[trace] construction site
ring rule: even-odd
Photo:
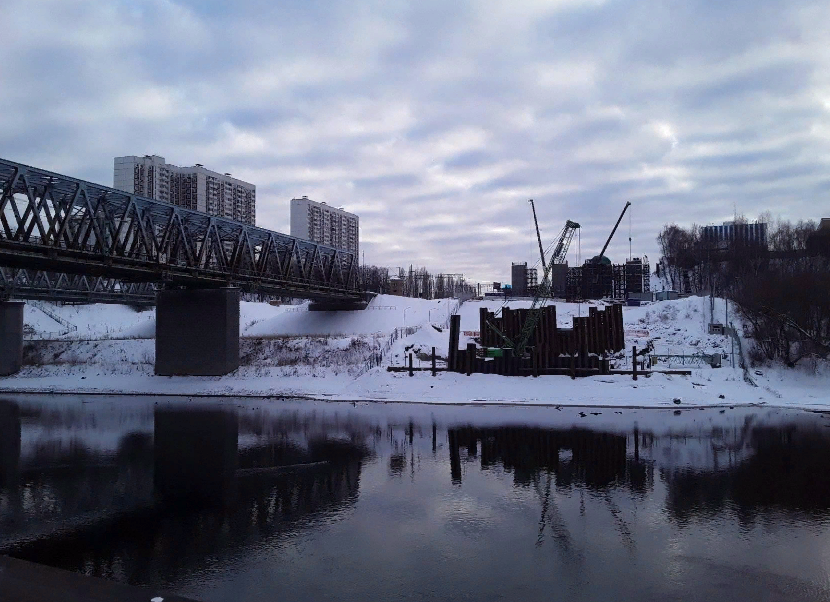
[[[643,300],[651,300],[648,258],[631,258],[622,264],[612,264],[605,253],[631,203],[626,203],[600,252],[579,266],[568,267],[566,259],[572,241],[582,225],[568,219],[554,241],[545,249],[542,241],[534,200],[530,200],[542,272],[541,279],[536,268],[528,268],[526,262],[511,264],[512,285],[505,297],[533,297],[529,308],[512,310],[505,303],[500,310],[493,312],[481,307],[479,336],[475,343],[468,343],[466,349],[459,349],[460,333],[460,318],[451,319],[447,360],[447,370],[469,373],[493,373],[503,375],[543,375],[568,374],[575,377],[596,374],[610,374],[612,369],[609,356],[625,351],[625,341],[622,314],[622,303],[638,304]],[[556,305],[546,305],[553,298],[563,298],[568,301],[605,300],[609,304],[603,309],[593,306],[589,307],[587,316],[573,317],[570,329],[557,326]],[[632,363],[636,372],[636,358]]]
[[[537,226],[537,239],[539,243],[541,263],[536,262],[547,272],[550,283],[546,293],[549,297],[575,301],[605,299],[621,301],[634,300],[651,300],[650,267],[648,257],[629,257],[624,263],[613,264],[605,253],[631,203],[627,202],[599,254],[587,260],[580,266],[569,266],[565,259],[575,234],[582,227],[578,223],[568,220],[557,240],[548,248],[548,252],[554,247],[561,252],[553,258],[553,263],[547,266],[539,232],[534,203],[530,200],[534,221]],[[528,267],[528,262],[514,262],[511,266],[511,285],[500,289],[505,296],[520,297],[535,297],[541,284],[537,267]]]

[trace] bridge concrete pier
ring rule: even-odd
[[[180,410],[174,409],[156,409],[154,413],[154,484],[156,492],[166,504],[192,506],[224,506],[233,502],[237,492],[235,475],[237,467],[238,439],[238,416],[233,412],[214,409]]]
[[[219,289],[192,289],[159,291],[157,295],[155,373],[161,375],[220,376],[239,368],[239,340],[240,294],[238,289],[223,288]]]
[[[7,376],[18,372],[22,366],[23,352],[23,345],[24,303],[17,301],[1,301],[0,306],[0,376]]]

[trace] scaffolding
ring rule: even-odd
[[[623,264],[589,263],[568,269],[567,277],[566,294],[567,298],[572,300],[609,298],[623,300],[627,298],[629,293],[639,293],[650,292],[650,267],[647,258],[636,258]]]

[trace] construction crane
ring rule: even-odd
[[[594,257],[590,261],[590,263],[598,263],[602,262],[605,252],[611,241],[623,217],[629,206],[631,206],[631,202],[626,202],[626,203],[616,223],[604,245],[599,255]]]
[[[544,264],[544,252],[542,248],[538,225],[536,218],[535,207],[531,200],[538,241],[544,269],[543,277],[538,287],[522,329],[516,341],[512,341],[491,323],[487,323],[506,343],[513,351],[515,357],[524,357],[527,344],[532,336],[541,315],[541,310],[544,304],[543,300],[550,297],[551,287],[550,278],[554,265],[564,263],[569,247],[577,229],[581,228],[580,224],[567,219],[566,224],[560,233],[553,253],[548,264]]]
[[[545,256],[542,243],[535,209],[535,205],[533,199],[529,199],[532,209],[534,222],[540,254],[541,260],[541,265],[544,266],[546,265]]]
[[[580,228],[580,224],[570,220],[567,220],[565,226],[561,232],[551,260],[551,265],[547,270],[552,270],[553,264],[560,264],[564,263],[572,240],[575,234],[576,230]]]

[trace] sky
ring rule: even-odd
[[[114,156],[156,154],[177,165],[200,163],[257,185],[257,225],[288,233],[290,198],[304,195],[358,213],[365,262],[394,268],[413,264],[483,282],[509,280],[511,262],[538,260],[538,250],[528,198],[535,199],[544,244],[552,243],[568,218],[582,225],[568,258],[572,265],[598,253],[627,200],[632,204],[606,254],[616,263],[632,255],[659,258],[656,236],[664,224],[720,223],[738,213],[752,219],[765,212],[789,220],[830,217],[830,44],[830,3],[758,0],[512,0],[508,1],[282,0],[0,0],[4,37],[0,76],[0,157],[112,186]]]

